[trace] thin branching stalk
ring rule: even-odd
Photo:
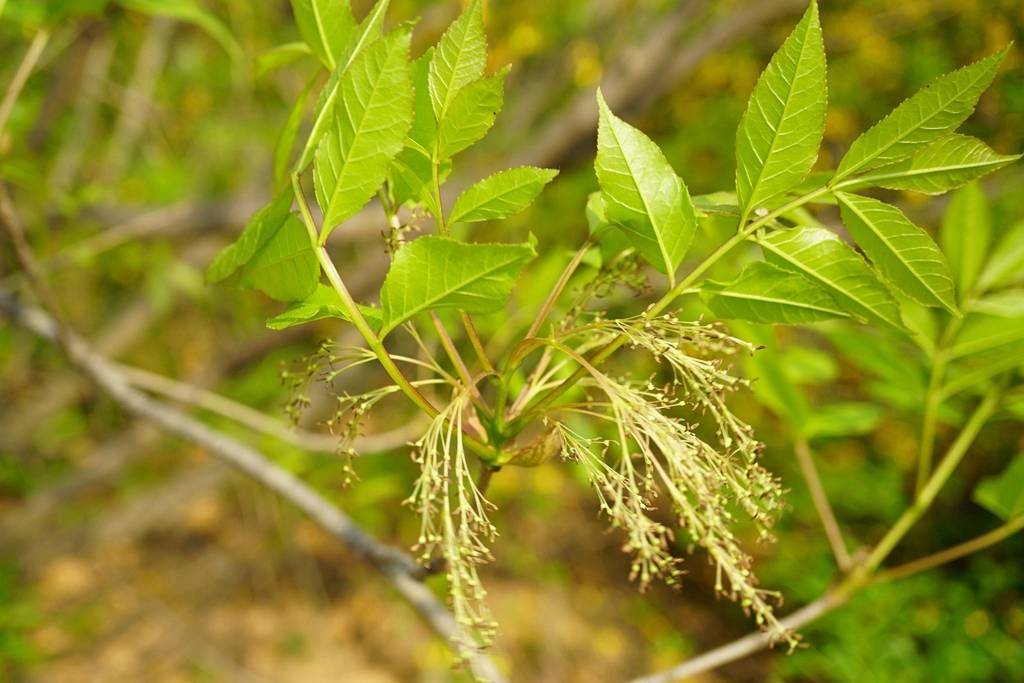
[[[809,444],[805,438],[799,436],[794,443],[794,449],[801,472],[810,493],[816,511],[835,558],[838,568],[845,573],[851,568],[852,564],[850,555],[840,527],[834,513],[815,465]]]
[[[0,103],[0,141],[4,138],[7,123],[21,92],[36,66],[49,40],[51,33],[47,30],[40,30],[35,34],[15,72],[11,82],[8,86],[4,96]]]
[[[935,553],[880,572],[872,579],[871,584],[885,583],[917,574],[943,565],[979,552],[1003,541],[1024,529],[1024,515],[1011,520],[988,532],[972,539]]]

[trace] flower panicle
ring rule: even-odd
[[[471,472],[462,431],[467,410],[471,410],[470,396],[465,391],[456,393],[448,404],[431,422],[422,438],[416,442],[413,458],[420,466],[420,475],[407,502],[420,515],[421,527],[415,548],[421,562],[428,563],[435,552],[440,552],[445,559],[450,599],[459,630],[457,637],[466,647],[481,648],[490,645],[496,633],[496,624],[486,605],[486,590],[479,576],[479,566],[493,560],[489,545],[498,533],[488,514],[496,508],[478,488]]]

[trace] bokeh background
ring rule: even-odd
[[[230,472],[201,451],[127,417],[64,362],[56,349],[3,322],[0,326],[0,681],[390,682],[467,680],[450,667],[450,656],[376,575],[279,499]],[[0,140],[0,167],[73,324],[110,358],[209,388],[282,420],[289,395],[280,373],[327,339],[351,339],[339,325],[327,322],[270,333],[263,324],[279,307],[254,293],[204,286],[202,270],[271,193],[274,142],[313,69],[302,61],[260,74],[259,55],[297,37],[287,1],[212,0],[202,3],[238,42],[238,52],[195,24],[119,9],[59,23]],[[602,83],[622,115],[657,139],[694,194],[728,189],[732,184],[734,131],[757,75],[798,18],[803,3],[789,0],[488,0],[491,68],[514,64],[496,131],[456,169],[456,177],[474,179],[493,169],[524,163],[559,167],[563,173],[530,211],[483,233],[509,240],[534,232],[542,255],[529,282],[540,288],[587,232],[583,204],[594,189],[592,91]],[[713,570],[695,553],[682,590],[635,591],[617,535],[608,531],[578,470],[550,465],[502,472],[492,483],[500,537],[485,576],[501,633],[493,654],[520,680],[541,683],[616,681],[667,665],[747,632],[752,626],[735,604],[713,598]],[[865,591],[850,604],[805,630],[806,649],[758,654],[702,677],[703,681],[935,682],[1024,680],[1024,539],[1018,537],[986,553],[915,578]],[[831,96],[821,167],[833,165],[853,137],[930,79],[1017,40],[996,82],[964,129],[1004,154],[1024,151],[1024,4],[1016,0],[822,0]],[[841,395],[862,407],[837,436],[814,442],[826,487],[851,534],[872,542],[909,502],[917,420],[886,408],[872,389],[869,362],[821,337],[780,332],[777,353],[812,401]],[[324,492],[377,535],[405,547],[415,539],[417,520],[402,504],[417,473],[404,446],[360,459],[358,484],[344,490],[338,457],[295,447],[200,411],[207,422],[246,439]],[[764,461],[791,490],[777,545],[753,546],[762,580],[796,606],[817,596],[835,576],[832,560],[794,462],[787,434],[752,395],[732,399],[768,445]],[[1024,445],[1013,425],[984,432],[976,451],[939,501],[933,521],[911,535],[896,557],[908,559],[984,532],[995,520],[970,500],[971,485]],[[368,214],[341,231],[332,248],[356,291],[371,293],[385,269],[382,215]],[[31,3],[11,1],[0,19],[0,81],[5,88],[34,33]],[[461,9],[457,0],[394,0],[390,22],[420,16],[413,52],[433,42]],[[1024,175],[1018,165],[985,181],[999,231],[1024,216]],[[906,195],[898,199],[919,223],[933,229],[940,221],[945,200]],[[320,431],[331,399],[316,395],[302,426]],[[7,243],[0,246],[1,287],[20,286]],[[352,0],[359,17],[370,3]],[[394,427],[371,422],[368,433]]]

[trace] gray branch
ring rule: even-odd
[[[504,683],[505,679],[486,655],[465,649],[457,639],[457,624],[445,607],[421,581],[423,569],[406,553],[383,544],[367,533],[339,509],[302,481],[274,464],[253,448],[206,426],[180,410],[153,399],[133,388],[113,364],[91,350],[82,338],[68,330],[59,330],[56,321],[40,309],[23,305],[12,294],[0,293],[0,312],[30,331],[51,341],[60,341],[65,346],[72,363],[90,377],[99,387],[129,413],[153,423],[172,434],[203,447],[219,458],[283,497],[305,513],[330,534],[345,544],[351,552],[367,560],[388,579],[398,592],[448,645],[465,660],[477,679],[494,683]]]

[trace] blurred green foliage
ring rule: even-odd
[[[191,25],[174,24],[167,34],[148,16],[113,4],[96,17],[57,24],[49,52],[15,108],[0,147],[0,175],[26,201],[34,243],[45,258],[70,252],[131,211],[191,199],[209,203],[271,186],[268,156],[307,73],[298,63],[258,77],[256,56],[297,37],[286,3],[218,0],[203,4],[239,42],[245,59],[232,61],[215,38]],[[943,682],[1024,680],[1024,540],[1019,535],[992,552],[906,581],[872,588],[803,633],[809,646],[787,656],[762,657],[755,673],[737,665],[735,680]],[[857,329],[842,327],[817,335],[769,331],[789,381],[800,387],[815,410],[810,434],[838,516],[862,543],[875,539],[908,503],[918,411],[912,389],[927,380],[886,361],[901,352]],[[830,104],[822,166],[834,164],[853,137],[930,79],[1024,36],[1024,5],[1017,0],[839,0],[822,6],[829,61]],[[186,239],[136,239],[96,255],[84,251],[52,275],[56,290],[76,293],[65,302],[78,329],[93,335],[137,296],[157,311],[157,339],[128,349],[120,358],[179,378],[196,372],[258,336],[276,306],[250,294],[201,288],[207,253],[182,260]],[[493,68],[513,63],[508,100],[541,98],[537,126],[578,92],[592,90],[628,44],[674,2],[490,2],[488,20]],[[695,195],[732,184],[734,130],[757,74],[792,25],[788,17],[708,56],[661,101],[630,119],[656,139]],[[508,530],[501,542],[501,572],[555,590],[597,573],[611,576],[601,587],[628,592],[626,561],[616,557],[598,570],[576,566],[576,558],[535,540],[566,541],[552,530],[567,507],[581,534],[601,534],[578,472],[540,468],[496,478],[494,492]],[[791,605],[814,597],[833,580],[834,568],[788,446],[791,437],[770,410],[746,400],[740,408],[767,444],[766,464],[787,482],[792,510],[778,530],[778,544],[758,549],[764,585],[784,588]],[[661,667],[745,631],[748,622],[732,607],[699,614],[717,625],[705,633],[683,618],[678,603],[701,605],[694,583],[711,583],[696,556],[684,591],[633,598],[619,625],[595,634],[597,645],[628,636],[639,650],[628,657],[635,668]],[[256,438],[269,455],[335,498],[362,524],[391,538],[415,538],[415,519],[400,508],[416,469],[400,454],[358,461],[359,484],[339,492],[340,461]],[[121,429],[126,419],[101,399],[62,408],[30,427],[29,458],[0,447],[0,499],[7,508],[65,475],[96,444],[93,436]],[[587,230],[583,206],[595,187],[590,140],[533,208],[505,224],[508,242],[531,231],[540,239],[540,256],[524,286],[543,288]],[[940,500],[936,533],[912,535],[900,556],[907,560],[987,531],[997,519],[969,500],[973,483],[997,472],[1024,448],[1024,436],[997,425]],[[964,129],[1006,154],[1024,149],[1024,52],[1015,46],[994,86]],[[41,618],[14,567],[0,571],[0,676],[29,671],[44,658],[30,637]],[[288,397],[278,380],[280,370],[314,347],[310,338],[294,338],[221,380],[218,392],[279,416]],[[0,328],[1,409],[16,412],[38,398],[33,378],[62,367],[56,350],[29,343]],[[165,40],[166,62],[151,74],[143,127],[124,149],[113,146],[130,122],[121,119],[139,52],[156,40]],[[0,82],[8,83],[32,32],[16,21],[39,22],[14,10],[31,6],[10,0],[0,23]],[[105,41],[112,52],[88,136],[76,92],[82,61]],[[997,237],[1023,216],[1020,168],[1010,169],[988,183]],[[457,10],[456,2],[394,0],[396,19],[425,14],[420,30],[434,39]],[[121,494],[162,474],[175,462],[181,444],[166,443],[159,463],[141,468],[116,486]],[[523,129],[499,126],[493,144],[466,164],[481,165],[521,144]],[[908,193],[898,197],[918,223],[935,229],[941,203]],[[81,162],[65,186],[53,185],[55,171],[75,148]],[[716,17],[744,11],[744,2],[713,2]],[[380,245],[344,246],[352,260]],[[301,652],[302,640],[285,636],[281,648]],[[498,315],[479,319],[485,329],[506,322]],[[226,421],[210,418],[210,424],[245,435]],[[617,539],[603,539],[598,549],[612,551]],[[336,332],[328,323],[315,331],[322,337]]]

